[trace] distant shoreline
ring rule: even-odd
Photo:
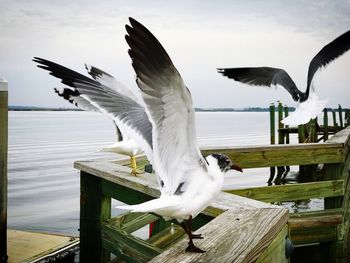
[[[196,113],[197,112],[268,112],[269,108],[252,107],[248,107],[248,108],[239,109],[231,108],[195,108]],[[48,108],[42,107],[22,106],[9,106],[9,111],[83,111],[79,109],[69,108]],[[289,111],[293,111],[296,109],[293,107],[289,107]]]

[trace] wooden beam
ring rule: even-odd
[[[255,146],[249,147],[234,147],[230,146],[222,147],[208,147],[200,149],[205,157],[210,154],[219,152],[227,155],[243,168],[247,168],[270,167],[275,166],[298,165],[308,164],[331,163],[336,163],[344,161],[344,151],[342,143],[304,143],[306,144],[288,145]]]
[[[105,262],[110,260],[108,252],[103,249],[101,236],[102,232],[101,225],[103,221],[111,217],[111,199],[103,195],[101,182],[101,178],[96,177],[83,171],[81,173],[80,217],[80,262]]]
[[[336,241],[338,240],[337,230],[337,226],[343,222],[343,216],[342,212],[337,212],[337,209],[332,209],[330,212],[326,210],[322,211],[313,212],[309,212],[304,214],[300,213],[296,216],[291,217],[288,222],[290,227],[291,237],[295,244],[305,244]]]
[[[201,233],[205,239],[195,240],[196,245],[207,252],[203,253],[186,253],[185,251],[188,241],[187,239],[180,240],[172,247],[150,261],[152,263],[165,262],[169,263],[176,262],[183,262],[181,263],[191,262],[255,262],[285,226],[288,218],[288,210],[279,208],[268,208],[266,209],[253,209],[229,210],[214,219],[196,232]]]
[[[0,78],[0,262],[7,262],[7,185],[8,179],[7,175],[8,133],[8,88],[7,81]]]
[[[147,243],[141,239],[119,228],[104,222],[102,225],[102,238],[104,247],[111,252],[117,256],[123,259],[133,258],[133,262],[146,262],[163,252],[163,250],[152,245]]]
[[[226,190],[226,192],[265,202],[273,202],[286,201],[301,200],[313,198],[328,197],[336,197],[344,195],[344,180],[334,180],[332,181],[324,181],[308,183],[304,183],[284,185],[279,185],[260,187],[248,188],[242,189]]]

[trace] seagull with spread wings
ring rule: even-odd
[[[162,216],[166,220],[174,219],[178,220],[190,239],[186,251],[197,252],[205,252],[193,244],[193,239],[202,238],[201,234],[192,234],[192,219],[205,209],[221,190],[226,172],[231,169],[242,171],[240,167],[234,164],[225,154],[213,154],[203,158],[198,146],[195,127],[195,116],[190,92],[166,51],[153,34],[145,27],[134,19],[129,18],[131,26],[126,25],[127,34],[125,38],[130,48],[129,52],[136,75],[136,81],[141,93],[149,119],[152,124],[153,154],[153,161],[160,188],[161,194],[159,198],[141,204],[121,206],[117,208],[138,212],[152,212]]]
[[[318,115],[328,103],[324,100],[320,100],[317,95],[316,95],[312,86],[312,81],[316,72],[323,67],[324,67],[337,58],[342,55],[350,49],[350,31],[347,31],[322,48],[310,62],[308,71],[306,88],[305,92],[300,91],[292,79],[286,71],[282,69],[269,67],[253,67],[231,68],[219,68],[218,72],[227,77],[246,84],[257,86],[265,86],[269,87],[279,85],[286,89],[290,94],[295,102],[299,102],[296,111],[295,111],[282,121],[288,125],[294,125],[305,124]]]
[[[40,68],[50,71],[50,74],[61,79],[61,82],[67,86],[61,90],[54,88],[55,92],[61,97],[82,110],[99,112],[107,115],[112,118],[113,121],[116,128],[116,142],[113,144],[102,149],[101,151],[117,153],[120,154],[130,156],[131,166],[131,172],[134,176],[140,173],[137,169],[136,156],[137,155],[143,152],[134,139],[130,138],[119,128],[120,120],[107,110],[109,109],[95,103],[93,96],[88,96],[76,87],[82,83],[89,84],[99,87],[111,92],[119,92],[127,97],[137,103],[136,97],[131,91],[109,74],[93,66],[85,65],[85,68],[93,79],[92,79],[72,70],[53,62],[40,58],[36,57],[32,60],[38,63]],[[148,130],[150,130],[150,124],[147,119],[147,125],[149,126]],[[146,118],[148,117],[144,114]]]

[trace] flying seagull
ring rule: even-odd
[[[193,239],[203,238],[200,234],[192,234],[192,219],[198,215],[219,193],[223,184],[224,174],[231,169],[242,171],[240,167],[234,164],[225,154],[213,154],[204,158],[199,150],[195,128],[195,116],[190,92],[162,45],[148,29],[132,18],[128,18],[132,26],[126,25],[127,34],[125,38],[130,48],[129,52],[136,75],[136,81],[141,93],[149,119],[152,124],[153,156],[154,167],[157,175],[161,193],[159,198],[141,204],[120,206],[117,208],[138,212],[152,212],[161,216],[166,220],[176,219],[181,225],[189,237],[189,242],[186,251],[197,252],[205,252],[193,244]]]
[[[61,91],[56,88],[53,90],[60,96],[82,110],[99,112],[107,115],[112,118],[116,128],[116,142],[113,144],[102,149],[101,151],[117,153],[130,156],[132,173],[133,175],[137,175],[140,171],[137,171],[136,155],[137,155],[143,152],[134,139],[129,138],[118,126],[120,120],[108,112],[108,109],[95,103],[93,97],[89,96],[79,91],[77,87],[80,83],[90,83],[91,85],[95,85],[99,87],[103,87],[107,90],[115,90],[124,94],[136,102],[137,100],[135,95],[129,89],[124,86],[109,74],[93,66],[84,65],[88,72],[93,78],[92,79],[58,64],[44,59],[35,57],[33,61],[38,63],[40,68],[50,71],[50,74],[61,79],[61,82],[70,88],[63,88]]]
[[[258,86],[266,86],[270,87],[276,85],[280,85],[286,89],[290,94],[295,102],[299,102],[297,110],[282,121],[288,125],[297,125],[306,123],[317,116],[323,109],[326,105],[327,102],[318,98],[312,86],[312,81],[315,74],[318,70],[327,65],[350,49],[350,31],[347,31],[322,48],[311,61],[309,65],[306,88],[305,92],[300,91],[292,79],[286,71],[282,69],[269,67],[253,67],[231,68],[219,68],[218,72],[227,77],[246,84]]]

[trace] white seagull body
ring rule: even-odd
[[[304,124],[317,117],[322,111],[327,104],[327,100],[320,100],[312,87],[312,81],[314,76],[317,71],[331,62],[346,52],[350,49],[350,31],[347,31],[322,48],[310,62],[308,71],[306,91],[302,92],[298,89],[295,83],[285,70],[277,68],[267,67],[255,67],[233,68],[219,68],[217,71],[227,77],[246,84],[258,86],[270,86],[280,85],[286,89],[291,95],[294,101],[299,102],[295,111],[282,121],[285,125],[297,125]]]
[[[80,82],[85,82],[107,87],[122,93],[136,101],[136,96],[127,88],[119,82],[111,75],[93,66],[85,65],[85,67],[90,75],[94,79],[91,79],[81,74],[53,62],[39,58],[34,58],[33,61],[40,63],[39,67],[50,71],[50,74],[61,79],[62,83],[68,86],[68,88],[64,88],[60,90],[54,89],[57,94],[77,107],[85,111],[91,111],[98,112],[105,114],[113,120],[116,128],[116,141],[115,143],[100,150],[104,152],[110,152],[130,156],[131,162],[132,174],[136,175],[138,173],[135,156],[142,153],[142,150],[134,140],[126,136],[125,132],[122,132],[118,126],[119,120],[115,118],[103,107],[95,103],[93,97],[87,96],[77,90],[76,84]]]
[[[119,206],[118,208],[137,212],[152,212],[162,216],[165,220],[176,219],[181,225],[189,236],[189,245],[185,251],[204,252],[193,244],[193,238],[201,238],[201,236],[192,234],[191,225],[192,218],[205,209],[221,190],[225,172],[230,169],[242,170],[231,162],[227,156],[220,154],[212,154],[205,159],[198,148],[195,126],[195,116],[190,93],[166,51],[150,31],[134,19],[130,18],[131,26],[125,25],[128,33],[125,38],[130,48],[129,52],[136,75],[136,81],[139,87],[144,103],[146,112],[152,125],[152,136],[153,142],[152,149],[153,161],[161,192],[160,198],[136,205]]]

